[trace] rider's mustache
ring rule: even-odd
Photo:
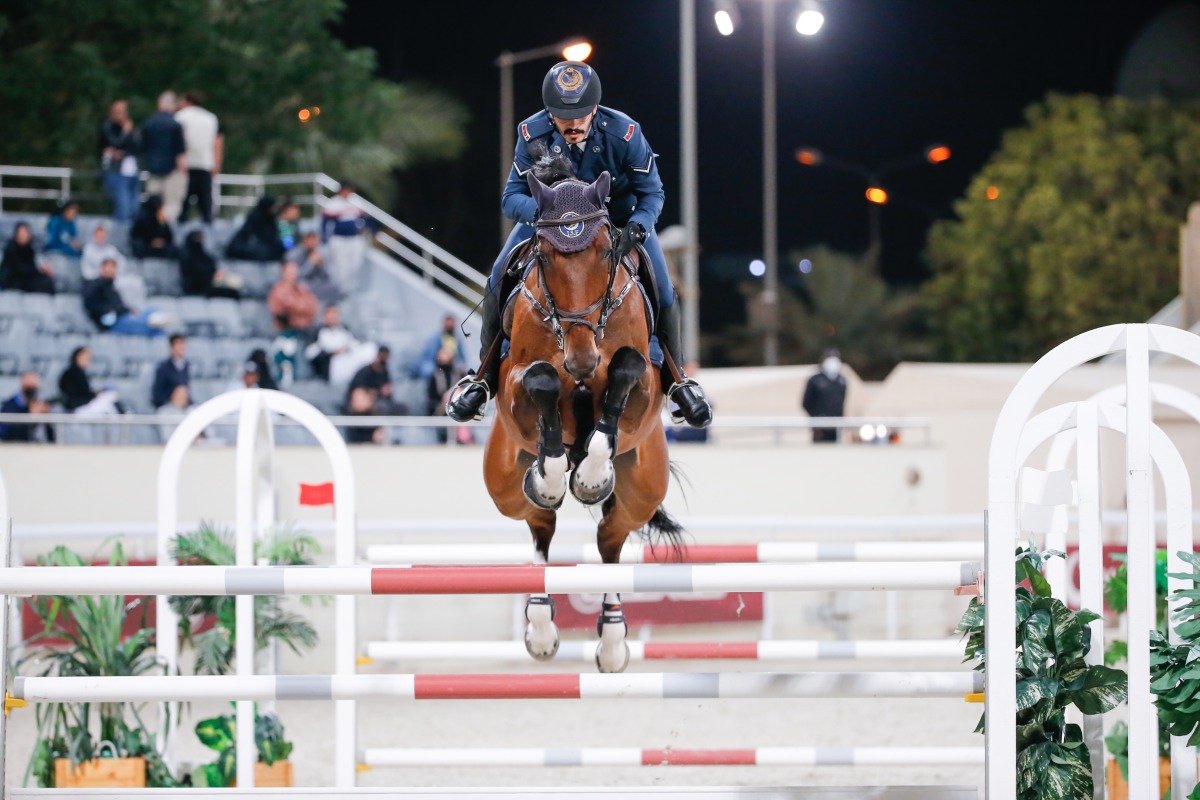
[[[585,129],[571,128],[567,128],[565,131],[565,135],[579,134],[583,134],[586,132]]]

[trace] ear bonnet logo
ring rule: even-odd
[[[585,230],[585,226],[583,222],[574,222],[576,223],[560,225],[558,228],[559,233],[566,238],[575,238],[580,236]],[[581,216],[576,212],[572,211],[568,211],[561,214],[561,219],[569,219]]]

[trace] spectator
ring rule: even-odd
[[[175,93],[167,90],[158,97],[157,110],[141,124],[141,153],[144,166],[150,176],[146,185],[146,194],[159,196],[167,219],[174,219],[179,215],[188,182],[188,167],[183,129],[174,117],[177,107],[177,99]]]
[[[316,340],[304,351],[316,375],[332,385],[339,387],[348,384],[358,371],[376,358],[378,347],[372,343],[360,343],[342,323],[339,308],[334,305],[325,307],[322,326],[318,331]]]
[[[21,386],[19,391],[0,406],[0,413],[38,415],[48,413],[50,409],[48,403],[38,397],[40,386],[39,376],[34,371],[21,374]],[[0,423],[0,441],[13,442],[31,442],[36,440],[37,425],[18,423]],[[48,424],[44,424],[45,441],[54,442],[56,438],[54,428]]]
[[[811,417],[843,417],[844,407],[847,384],[845,377],[840,372],[842,364],[839,353],[835,348],[826,351],[819,371],[810,378],[806,385],[801,404],[804,411]],[[839,438],[837,428],[813,428],[813,443],[837,443]]]
[[[101,153],[101,166],[106,190],[113,204],[113,218],[120,222],[128,222],[134,218],[138,207],[138,193],[137,133],[128,112],[128,104],[123,98],[111,103],[109,116],[101,123],[99,141]]]
[[[256,205],[247,216],[243,224],[228,243],[225,254],[227,258],[252,261],[279,261],[285,256],[285,248],[280,239],[275,198],[269,195],[261,196]]]
[[[190,387],[190,368],[186,356],[187,339],[183,334],[174,334],[169,339],[169,357],[157,365],[151,395],[151,403],[157,409],[170,402],[173,393],[178,386]]]
[[[219,267],[214,257],[204,248],[204,232],[198,229],[190,232],[185,239],[183,251],[180,257],[180,273],[182,294],[186,296],[219,297],[238,299],[240,295],[241,277],[233,274]]]
[[[432,378],[438,370],[443,351],[450,357],[450,363],[457,368],[461,368],[463,374],[466,374],[465,346],[460,334],[456,318],[452,315],[445,315],[443,322],[443,327],[427,341],[418,365],[418,377],[428,380]]]
[[[122,335],[155,336],[164,335],[164,328],[170,325],[173,320],[155,307],[148,307],[141,312],[127,305],[115,285],[117,274],[117,263],[112,259],[106,259],[101,266],[100,276],[84,285],[83,304],[88,315],[101,331]]]
[[[190,392],[187,383],[176,385],[169,395],[167,402],[157,408],[156,414],[161,418],[173,421],[159,425],[160,440],[164,443],[168,441],[181,420],[185,417],[192,407]],[[198,438],[204,438],[203,432]]]
[[[299,269],[294,261],[286,261],[283,265],[280,281],[271,289],[267,299],[268,308],[280,333],[272,343],[274,358],[280,374],[279,384],[286,389],[294,380],[297,363],[296,357],[303,340],[307,338],[314,323],[319,304],[314,294],[298,280]]]
[[[300,236],[299,225],[301,214],[299,206],[288,197],[280,205],[278,215],[278,238],[286,252],[295,248],[299,243]]]
[[[121,413],[118,394],[115,389],[107,388],[98,393],[92,390],[86,371],[91,366],[92,356],[90,348],[81,345],[72,352],[69,365],[61,374],[58,381],[59,399],[65,410],[84,417],[106,416]]]
[[[292,250],[288,258],[296,261],[301,271],[302,281],[314,294],[323,308],[340,303],[343,293],[327,270],[318,235],[312,232],[303,235],[300,246]]]
[[[271,374],[267,358],[267,354],[265,350],[261,348],[256,348],[251,353],[249,359],[251,363],[255,364],[258,370],[258,388],[273,390],[278,390],[278,386]]]
[[[466,373],[465,367],[456,362],[456,353],[447,347],[437,350],[434,358],[435,367],[427,382],[427,414],[431,416],[446,416],[445,406],[450,391]],[[456,427],[456,440],[462,443],[469,443],[473,438],[469,428],[461,425]],[[444,444],[447,440],[447,428],[437,428],[438,441]]]
[[[330,255],[329,270],[335,283],[348,293],[354,293],[358,288],[358,274],[365,255],[365,243],[361,235],[366,223],[363,211],[351,203],[350,198],[355,188],[351,183],[345,182],[340,185],[338,192],[325,203],[322,216],[322,240],[328,244]]]
[[[199,105],[203,98],[198,92],[189,91],[184,94],[178,110],[175,114],[175,120],[182,126],[184,143],[186,148],[187,187],[178,219],[181,223],[185,221],[194,198],[204,224],[211,224],[213,216],[213,178],[220,174],[223,158],[224,138],[215,115]]]
[[[370,390],[360,387],[349,390],[345,412],[349,416],[373,416],[375,399]],[[383,430],[379,427],[354,426],[345,428],[345,437],[348,444],[382,444],[384,440]]]
[[[125,265],[125,258],[118,248],[107,240],[107,229],[102,223],[94,229],[92,239],[84,245],[81,258],[81,272],[84,279],[93,280],[99,277],[101,264],[105,259],[113,259],[117,264],[119,272]]]
[[[17,223],[12,239],[7,243],[0,265],[0,288],[31,293],[56,294],[52,268],[46,263],[37,263],[32,243],[32,230],[26,222]]]
[[[392,381],[389,370],[390,349],[386,346],[380,346],[377,350],[376,357],[368,364],[356,372],[349,386],[350,391],[359,388],[365,388],[374,393],[376,397],[386,395],[391,396]]]
[[[79,209],[79,203],[70,199],[61,202],[60,210],[50,217],[47,226],[47,236],[44,252],[55,252],[77,258],[82,254],[82,246],[79,241],[76,220]]]
[[[226,392],[248,389],[253,389],[262,388],[260,385],[260,375],[259,366],[253,361],[247,361],[243,365],[240,375],[234,378],[226,388]]]
[[[144,203],[130,231],[130,241],[133,254],[135,258],[152,258],[175,259],[179,258],[179,249],[174,242],[174,235],[168,220],[167,209],[163,199],[157,195],[151,195]]]

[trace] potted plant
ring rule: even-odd
[[[288,787],[294,785],[293,765],[287,759],[293,748],[293,744],[285,739],[282,725],[277,716],[269,712],[259,713],[256,705],[255,722],[255,740],[258,752],[258,761],[255,766],[255,787]],[[196,727],[197,736],[204,745],[217,752],[216,760],[193,771],[193,781],[197,786],[220,787],[236,787],[236,718],[232,713],[200,721]]]
[[[1196,663],[1200,650],[1200,589],[1193,588],[1178,591],[1173,595],[1186,601],[1172,617],[1181,643],[1174,646],[1162,632],[1151,632],[1151,651],[1150,655],[1151,689],[1156,696],[1160,724],[1165,724],[1169,735],[1188,737],[1187,745],[1194,747],[1200,742],[1200,702],[1196,699],[1200,690],[1200,666]],[[1194,588],[1200,580],[1200,556],[1190,552],[1180,552],[1179,557],[1194,568],[1191,573],[1171,573],[1170,577],[1182,578],[1192,582]],[[1188,796],[1194,800],[1200,800],[1200,785],[1196,785]]]
[[[198,596],[171,596],[169,603],[180,619],[179,631],[182,644],[191,644],[195,651],[195,674],[222,675],[230,671],[236,650],[236,599],[232,597]],[[258,653],[278,641],[299,655],[317,644],[317,635],[311,624],[301,616],[286,610],[279,596],[255,596],[254,601],[255,649]],[[282,741],[282,726],[274,714],[259,714],[256,709],[256,739],[259,743],[259,763],[256,767],[256,785],[291,785],[291,764],[286,760],[292,745]],[[220,531],[207,522],[194,532],[180,535],[174,540],[172,555],[182,565],[231,565],[235,563],[235,543],[229,531]],[[211,786],[229,786],[234,774],[234,718],[217,717],[197,724],[196,731],[202,742],[220,754],[216,763],[204,766],[205,777],[220,782],[207,784]],[[255,558],[276,565],[309,565],[321,549],[312,537],[297,532],[289,526],[255,543]],[[283,778],[271,777],[258,771],[265,765]],[[205,619],[216,620],[210,629],[200,630]]]
[[[41,787],[178,787],[155,748],[155,737],[144,724],[139,705],[122,703],[52,703],[37,706],[38,739],[25,775],[26,783],[32,773]],[[42,676],[103,676],[163,674],[154,654],[154,629],[146,626],[147,604],[140,598],[127,604],[124,596],[38,596],[28,600],[43,626],[23,642],[25,654],[17,663],[17,670],[32,668],[31,674]],[[86,566],[87,562],[77,554],[60,546],[38,560],[39,566]],[[123,566],[126,562],[119,542],[114,548],[108,564]],[[123,638],[125,620],[135,618],[140,623],[135,633]]]
[[[1017,800],[1090,800],[1093,794],[1093,777],[1088,753],[1079,725],[1066,723],[1066,708],[1074,704],[1084,715],[1108,712],[1126,698],[1128,681],[1122,671],[1104,666],[1088,666],[1083,659],[1091,647],[1089,623],[1099,616],[1087,610],[1073,611],[1051,595],[1050,587],[1042,573],[1045,559],[1062,554],[1018,549],[1016,570],[1017,716]],[[976,670],[984,670],[984,610],[980,598],[973,598],[957,628],[967,639],[966,660],[977,660]],[[985,730],[982,717],[975,731]]]

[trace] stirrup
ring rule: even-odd
[[[484,400],[479,405],[472,418],[477,421],[483,419],[486,409],[492,398],[492,394],[487,380],[473,373],[469,373],[459,380],[448,396],[445,406],[447,416],[461,422],[466,420],[458,420],[452,412],[452,407],[474,386],[481,387],[484,394]]]
[[[669,408],[671,420],[676,424],[688,423],[690,425],[695,425],[688,418],[683,408],[683,404],[675,400],[675,394],[683,390],[694,390],[696,401],[708,407],[711,422],[711,405],[708,401],[701,386],[692,378],[683,375],[683,379],[674,383],[666,390],[666,397],[669,405],[673,403],[675,408]],[[699,427],[707,427],[708,422],[700,423]]]

